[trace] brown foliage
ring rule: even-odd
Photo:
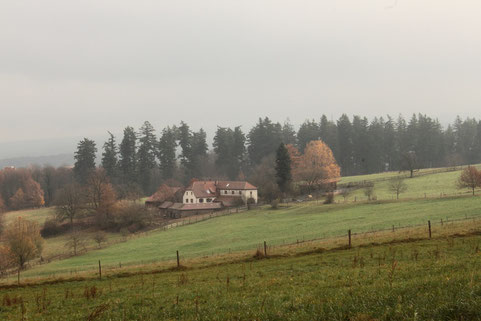
[[[40,229],[37,223],[19,217],[9,224],[5,232],[5,240],[9,255],[16,266],[23,269],[25,263],[36,257],[40,256],[43,248],[43,240],[40,234]]]
[[[15,210],[17,210],[26,208],[39,207],[45,204],[43,196],[43,192],[39,184],[32,179],[33,178],[28,178],[24,183],[24,188],[18,188],[14,195],[10,199],[10,207]]]
[[[72,226],[73,225],[73,221],[81,212],[85,207],[85,201],[84,192],[81,187],[75,184],[70,184],[61,189],[58,193],[55,202],[56,206],[56,217],[59,222],[63,222],[67,218]]]
[[[175,196],[174,189],[164,184],[159,187],[159,189],[152,195],[152,199],[159,202],[170,201],[175,201]]]
[[[472,189],[472,194],[474,195],[475,194],[475,190],[477,187],[481,187],[481,171],[478,171],[475,167],[471,166],[469,166],[463,170],[458,180],[458,187],[461,188],[468,188]]]
[[[6,206],[4,201],[1,195],[0,196],[0,214],[6,211]]]
[[[305,149],[304,154],[300,156],[295,167],[293,169],[294,178],[299,181],[305,181],[310,185],[321,183],[325,180],[340,177],[340,168],[337,163],[330,148],[321,140],[309,142]],[[292,147],[290,151],[293,151]]]
[[[106,213],[108,215],[111,211],[116,201],[116,195],[113,186],[111,185],[104,169],[97,169],[90,175],[87,181],[87,193],[88,203],[92,206],[95,211],[100,212]]]

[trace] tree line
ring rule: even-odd
[[[256,124],[246,131],[241,127],[218,127],[214,135],[212,146],[208,145],[206,132],[202,129],[195,131],[185,122],[156,131],[148,120],[137,130],[130,126],[125,128],[120,138],[110,133],[108,140],[100,147],[92,140],[86,138],[79,142],[75,154],[75,165],[73,169],[48,167],[0,171],[0,208],[8,210],[51,205],[55,202],[55,194],[63,187],[75,181],[81,185],[86,183],[90,173],[98,167],[102,167],[114,188],[118,198],[128,198],[134,195],[151,195],[163,182],[172,185],[187,185],[191,179],[246,179],[262,188],[261,194],[270,194],[268,180],[275,180],[274,166],[276,150],[281,143],[295,147],[302,155],[309,142],[321,140],[327,144],[340,167],[342,176],[374,173],[389,170],[414,170],[422,168],[463,165],[481,162],[481,122],[473,118],[462,119],[458,117],[445,128],[438,120],[422,114],[414,115],[408,120],[403,117],[376,117],[371,120],[360,116],[349,117],[344,114],[336,120],[329,120],[324,114],[318,119],[305,120],[298,128],[288,121],[281,124],[268,118],[259,118]],[[99,148],[102,152],[101,159],[95,159]]]
[[[406,170],[477,163],[481,161],[481,122],[473,118],[462,119],[458,116],[453,123],[444,128],[438,120],[422,114],[414,115],[407,121],[402,115],[395,120],[390,116],[373,118],[370,122],[367,117],[355,116],[351,118],[344,114],[336,121],[330,120],[324,115],[318,120],[307,120],[296,129],[289,121],[282,123],[274,122],[267,117],[259,119],[257,123],[245,133],[241,127],[218,127],[214,135],[212,149],[209,150],[205,130],[192,131],[188,124],[181,122],[179,126],[170,126],[161,130],[158,138],[152,125],[146,121],[137,132],[131,127],[125,128],[121,141],[117,145],[115,136],[110,133],[110,139],[104,144],[100,165],[104,168],[115,185],[122,186],[125,190],[136,188],[144,195],[151,194],[162,181],[175,181],[186,184],[193,178],[206,178],[210,177],[234,179],[250,177],[256,172],[256,167],[262,164],[263,160],[274,155],[280,143],[295,146],[302,154],[310,141],[322,140],[328,145],[339,165],[343,176],[375,173],[390,170]],[[86,172],[95,168],[96,143],[85,138],[79,145],[76,155],[75,173],[78,179],[83,180],[87,178]]]

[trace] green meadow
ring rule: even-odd
[[[211,219],[201,222],[164,231],[160,230],[150,232],[143,236],[110,246],[104,249],[91,251],[83,255],[40,266],[24,272],[25,277],[50,275],[54,273],[65,273],[95,269],[100,259],[105,266],[136,265],[159,261],[174,259],[178,249],[184,259],[237,251],[254,250],[265,241],[270,245],[276,245],[318,238],[326,238],[346,235],[348,228],[357,233],[410,225],[426,224],[428,219],[436,223],[442,220],[462,219],[468,216],[481,215],[481,200],[477,197],[459,197],[457,198],[425,199],[402,201],[386,201],[325,205],[321,203],[310,202],[273,210],[268,207],[236,214]]]
[[[355,248],[347,250],[318,251],[286,257],[275,257],[258,260],[252,259],[233,264],[214,265],[209,267],[131,274],[117,274],[98,279],[82,279],[18,287],[5,287],[1,289],[0,316],[1,320],[351,320],[355,321],[374,320],[481,320],[481,274],[480,251],[481,237],[476,235],[463,237],[446,237],[438,239]]]

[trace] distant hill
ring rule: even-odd
[[[71,153],[65,153],[61,154],[44,156],[26,157],[19,157],[3,159],[0,160],[0,169],[11,166],[18,167],[29,167],[35,165],[42,166],[46,165],[50,165],[55,167],[62,166],[70,166],[74,164],[73,152]]]

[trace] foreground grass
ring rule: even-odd
[[[179,250],[183,259],[206,256],[216,254],[255,249],[265,240],[270,246],[317,238],[325,238],[346,235],[348,228],[357,233],[409,225],[426,224],[427,220],[438,222],[442,219],[458,219],[479,214],[481,210],[481,201],[477,196],[457,198],[427,199],[406,201],[324,205],[313,202],[275,210],[264,208],[230,216],[221,217],[165,231],[153,231],[144,236],[132,239],[127,242],[116,244],[104,249],[89,252],[84,255],[54,262],[24,272],[25,277],[47,276],[55,274],[68,273],[95,269],[100,259],[105,266],[136,265],[175,259],[176,250]]]
[[[170,319],[193,320],[377,320],[481,320],[481,276],[479,247],[481,240],[480,235],[456,238],[448,237],[441,239],[356,248],[348,250],[324,251],[320,249],[310,254],[290,257],[280,257],[187,270],[125,276],[118,275],[96,280],[89,280],[33,285],[21,288],[2,288],[1,320],[149,320]]]

